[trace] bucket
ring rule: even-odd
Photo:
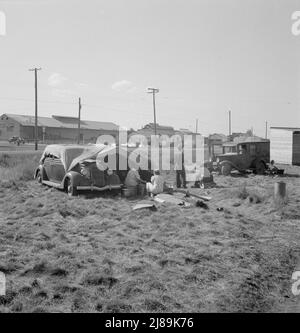
[[[128,187],[126,188],[125,188],[122,190],[123,194],[124,197],[127,198],[136,197],[137,195],[137,187]]]

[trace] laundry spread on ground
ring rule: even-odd
[[[133,208],[132,207],[133,211],[144,209],[148,209],[155,210],[157,209],[156,206],[154,202],[149,200],[143,200],[139,201]]]

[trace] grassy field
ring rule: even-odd
[[[11,181],[23,181],[32,180],[34,173],[35,169],[38,165],[39,160],[41,156],[41,152],[34,152],[36,151],[28,152],[23,152],[20,151],[16,152],[10,152],[0,153],[0,179],[2,182]]]
[[[7,275],[7,295],[0,297],[0,312],[216,312],[283,312],[300,311],[300,299],[291,294],[291,277],[293,272],[300,269],[300,186],[299,169],[292,168],[293,175],[282,179],[287,183],[288,203],[279,207],[274,205],[272,197],[274,184],[278,179],[265,176],[231,177],[215,176],[217,187],[207,190],[192,190],[212,197],[207,210],[197,207],[191,198],[191,208],[182,208],[178,206],[158,205],[156,212],[145,210],[133,212],[132,207],[136,201],[129,201],[119,197],[114,198],[84,195],[74,198],[68,197],[65,193],[36,184],[31,177],[39,156],[0,157],[0,270]]]

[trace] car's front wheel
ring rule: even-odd
[[[39,184],[42,184],[43,180],[42,177],[42,175],[41,171],[38,171],[36,177],[36,179]]]
[[[66,190],[69,196],[76,196],[78,193],[76,188],[73,184],[73,182],[69,179],[67,179],[66,184]]]

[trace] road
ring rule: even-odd
[[[22,151],[20,152],[29,151],[33,151],[35,150],[35,146],[34,143],[27,144],[20,144],[19,146],[16,144],[10,143],[6,141],[0,141],[0,153],[6,152],[17,151]],[[38,149],[40,151],[45,150],[43,149],[47,146],[44,144],[39,144]]]

